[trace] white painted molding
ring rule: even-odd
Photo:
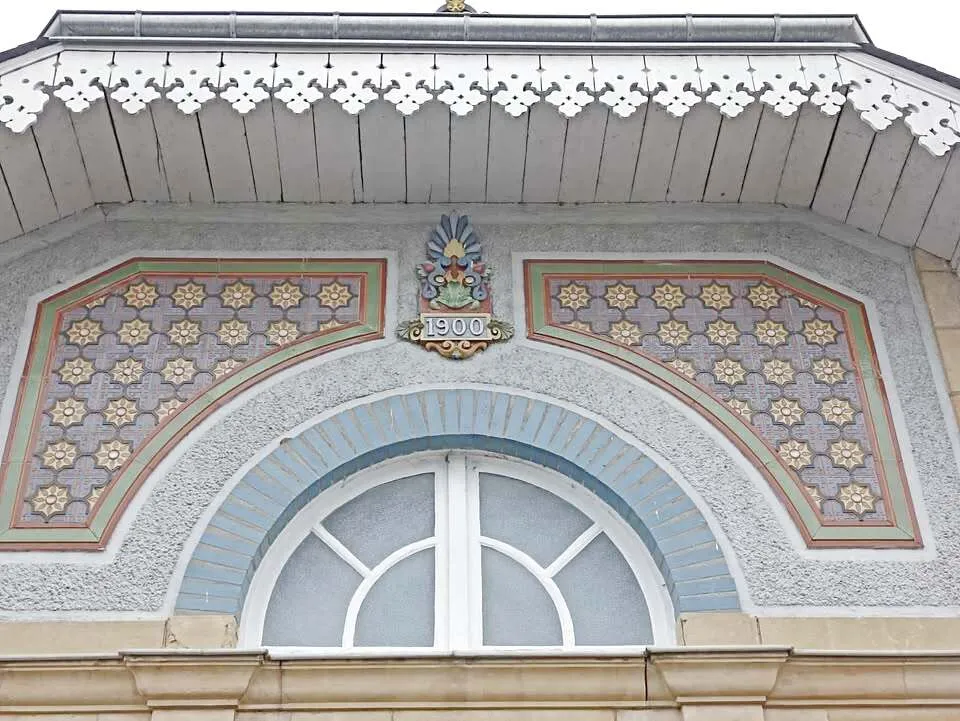
[[[928,151],[940,157],[960,141],[960,91],[862,53],[754,55],[512,55],[396,53],[248,53],[242,52],[65,50],[0,76],[0,121],[17,134],[33,125],[52,93],[74,112],[82,112],[107,93],[132,115],[163,97],[189,115],[218,95],[244,114],[272,96],[299,114],[327,95],[353,115],[381,96],[405,116],[414,113],[425,103],[436,98],[461,117],[490,99],[515,118],[524,115],[534,103],[545,101],[570,119],[597,99],[625,118],[650,99],[679,118],[704,100],[732,118],[756,101],[766,104],[783,116],[791,116],[806,102],[834,116],[848,99],[868,125],[880,132],[900,117]]]

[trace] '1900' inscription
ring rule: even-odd
[[[492,335],[489,328],[490,314],[466,315],[434,314],[421,314],[421,320],[424,325],[423,341],[435,341],[451,339],[478,340],[492,340]]]

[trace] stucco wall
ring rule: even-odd
[[[106,554],[5,554],[0,557],[0,610],[65,613],[80,615],[121,611],[141,615],[162,615],[169,607],[168,591],[184,546],[205,509],[256,449],[337,405],[373,393],[383,393],[409,385],[475,383],[547,395],[608,419],[665,459],[701,497],[727,540],[742,572],[743,609],[791,607],[877,607],[877,612],[941,613],[960,604],[960,540],[952,510],[960,505],[960,482],[955,455],[955,424],[948,407],[936,354],[908,250],[863,237],[805,214],[781,209],[642,208],[480,208],[469,209],[484,240],[486,261],[493,267],[494,312],[502,318],[515,317],[513,253],[733,254],[771,258],[873,301],[881,351],[886,350],[902,417],[901,438],[909,472],[923,496],[915,498],[927,548],[920,551],[809,551],[802,549],[761,478],[743,469],[743,461],[717,433],[703,427],[672,398],[624,372],[585,357],[516,339],[459,364],[395,340],[304,365],[241,397],[217,422],[191,435],[181,456],[150,479],[121,528],[118,540]],[[29,297],[134,253],[202,252],[237,256],[249,251],[349,254],[393,251],[398,263],[390,268],[399,282],[396,313],[389,322],[416,315],[415,264],[422,259],[425,235],[444,208],[179,208],[132,207],[118,209],[103,223],[95,223],[52,245],[33,239],[39,247],[6,262],[0,287],[0,376],[9,377]]]

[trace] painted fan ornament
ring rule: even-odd
[[[513,334],[513,325],[493,318],[489,287],[490,269],[483,261],[480,239],[468,216],[454,212],[442,216],[439,224],[431,231],[427,244],[427,261],[416,267],[420,286],[420,318],[401,324],[397,332],[401,338],[417,343],[448,358],[464,359],[487,347],[491,342],[509,339]]]

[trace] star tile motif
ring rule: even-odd
[[[696,369],[691,362],[680,359],[676,359],[666,364],[671,368],[682,375],[692,379],[696,374]]]
[[[270,294],[270,300],[273,305],[285,310],[298,305],[303,298],[303,294],[300,287],[288,282],[274,286]]]
[[[622,321],[613,325],[610,332],[611,338],[615,341],[624,345],[630,346],[635,345],[640,342],[641,334],[639,327],[635,324],[628,321]]]
[[[655,304],[659,307],[668,310],[674,310],[680,307],[684,304],[686,297],[683,291],[680,287],[667,282],[660,285],[655,288],[652,294],[652,298]]]
[[[250,335],[250,328],[248,323],[234,319],[221,324],[217,334],[220,342],[230,346],[235,346],[247,343]]]
[[[50,416],[53,423],[63,427],[68,427],[72,425],[81,423],[86,413],[86,408],[83,402],[74,398],[66,398],[68,399],[59,400],[50,411]]]
[[[239,309],[247,307],[251,305],[255,296],[254,287],[241,281],[238,281],[225,287],[220,296],[224,306],[234,309]]]
[[[137,259],[117,267],[130,269],[126,281],[116,282],[117,274],[84,282],[69,300],[59,293],[50,336],[33,350],[28,362],[47,370],[42,383],[36,385],[36,418],[24,417],[10,427],[14,445],[24,449],[13,473],[0,466],[4,492],[20,494],[15,523],[40,533],[48,528],[84,528],[95,514],[115,512],[105,501],[123,480],[141,478],[152,458],[145,453],[148,442],[176,423],[195,424],[203,415],[180,413],[194,402],[206,404],[218,398],[217,387],[251,366],[268,369],[277,346],[293,349],[272,363],[319,352],[336,340],[375,337],[382,332],[382,280],[385,267],[383,260],[254,260],[191,260],[189,273],[180,259]],[[376,310],[367,302],[372,293],[378,300]],[[372,311],[374,325],[365,317]]]
[[[867,486],[855,483],[852,483],[839,489],[838,500],[846,511],[860,515],[874,511],[876,502],[878,498],[874,496],[870,488]]]
[[[717,320],[707,325],[706,330],[706,334],[712,343],[723,346],[729,346],[739,341],[740,333],[734,324],[721,320]]]
[[[213,367],[213,374],[216,379],[220,379],[231,373],[239,367],[241,363],[231,358],[220,361]]]
[[[689,340],[691,333],[689,327],[686,323],[673,320],[658,325],[657,335],[663,343],[673,346],[678,346],[686,344]]]
[[[822,402],[820,412],[824,419],[839,426],[842,426],[853,422],[855,413],[854,410],[848,401],[836,398],[830,398]]]
[[[277,321],[268,326],[266,334],[270,343],[277,345],[284,345],[292,342],[296,340],[299,334],[299,330],[295,324],[289,321]]]
[[[321,288],[317,296],[321,305],[332,309],[344,307],[349,304],[353,296],[348,288],[340,283],[334,282]]]
[[[616,357],[624,360],[624,350],[655,361],[663,371],[656,374],[661,381],[675,386],[682,398],[689,399],[689,383],[695,384],[704,395],[722,403],[742,421],[728,431],[764,445],[783,469],[778,479],[803,491],[826,525],[852,521],[881,524],[892,517],[886,503],[849,507],[840,500],[838,488],[870,481],[866,487],[875,496],[888,466],[873,460],[879,443],[891,444],[878,439],[871,424],[859,421],[869,417],[860,385],[853,383],[860,367],[872,367],[870,356],[857,355],[848,328],[849,318],[831,300],[809,297],[810,285],[800,290],[758,273],[747,275],[683,272],[681,261],[670,261],[669,275],[658,275],[658,261],[623,262],[622,267],[639,268],[637,275],[628,275],[591,261],[543,261],[544,266],[557,267],[557,276],[543,275],[546,328],[564,332],[566,342],[584,346],[583,336],[602,339],[619,348]],[[553,331],[534,330],[534,338],[549,337]],[[708,266],[707,261],[689,261],[690,266]],[[592,269],[580,276],[569,268]]]
[[[135,422],[137,414],[137,407],[135,402],[126,398],[120,398],[111,401],[106,407],[103,412],[103,417],[106,422],[119,428],[124,425],[130,424]]]
[[[799,423],[803,421],[803,410],[799,404],[795,400],[787,399],[778,399],[771,404],[771,414],[775,421],[789,426]]]
[[[199,340],[200,334],[200,324],[189,320],[184,320],[173,324],[167,334],[171,343],[182,346],[191,345],[195,344]]]
[[[70,501],[69,492],[67,488],[53,483],[52,485],[39,488],[31,500],[31,504],[34,512],[46,518],[59,514],[64,512]]]
[[[66,441],[62,441],[48,445],[42,456],[42,462],[45,467],[54,470],[60,470],[72,466],[76,460],[77,454],[77,449],[75,445]]]
[[[587,307],[590,301],[590,293],[586,286],[571,283],[559,289],[558,299],[561,307],[569,308],[575,310],[581,308]]]
[[[189,282],[177,286],[172,294],[172,302],[174,306],[189,310],[189,309],[202,306],[206,297],[204,287],[193,282]]]
[[[63,382],[72,385],[76,385],[89,382],[94,372],[93,364],[88,360],[81,358],[76,358],[71,360],[65,361],[58,371],[58,374]]]
[[[864,463],[865,455],[859,444],[853,441],[848,441],[842,440],[830,445],[830,456],[836,465],[841,466],[848,469],[852,469]]]
[[[150,307],[156,302],[158,295],[156,286],[145,282],[141,282],[130,286],[124,296],[127,305],[139,309]]]
[[[757,338],[758,342],[774,347],[785,344],[789,336],[789,333],[783,324],[772,320],[766,320],[756,324],[754,333]]]
[[[86,498],[86,502],[89,510],[94,508],[97,503],[102,495],[104,490],[104,486],[100,486],[92,489]]]
[[[818,320],[815,320],[804,323],[803,328],[803,334],[810,343],[815,343],[819,345],[824,345],[835,342],[837,337],[837,329],[829,322]]]
[[[121,325],[117,335],[122,343],[133,346],[147,343],[152,333],[151,325],[138,318],[124,323]]]
[[[592,328],[588,323],[584,323],[580,321],[573,321],[565,325],[570,328],[582,332],[587,333],[591,332]]]
[[[750,304],[757,308],[765,310],[769,310],[775,307],[780,303],[781,297],[780,293],[773,287],[765,283],[761,283],[752,287],[749,291],[747,296]]]
[[[719,383],[724,383],[729,385],[733,385],[741,383],[745,380],[746,375],[746,371],[740,362],[730,359],[725,359],[715,363],[713,370],[714,375]]]
[[[103,332],[102,326],[99,322],[88,319],[85,319],[71,324],[67,331],[67,337],[69,342],[82,347],[97,342]]]
[[[726,402],[733,410],[748,421],[752,420],[753,412],[748,402],[737,399],[731,399]]]
[[[116,363],[111,371],[111,376],[114,381],[123,384],[127,384],[134,383],[140,380],[144,371],[143,363],[138,360],[128,358]]]
[[[704,286],[699,296],[705,307],[720,311],[733,306],[733,296],[729,286],[714,283]]]
[[[805,485],[804,489],[811,500],[815,504],[817,508],[821,508],[824,500],[825,500],[818,486],[812,485]]]
[[[789,466],[795,469],[800,469],[811,464],[813,456],[808,443],[791,440],[780,445],[778,449],[779,454]]]
[[[117,440],[101,443],[94,456],[96,464],[108,470],[112,471],[118,468],[129,458],[131,451],[130,444]]]
[[[167,362],[160,373],[164,381],[170,383],[179,384],[191,381],[196,373],[196,368],[192,360],[181,358],[176,358]]]
[[[609,306],[623,310],[627,310],[636,306],[639,296],[635,290],[630,286],[620,283],[607,287],[605,298]]]
[[[795,378],[795,372],[791,365],[787,362],[779,359],[774,359],[763,364],[763,376],[771,383],[780,386],[792,382]]]
[[[161,403],[155,411],[158,421],[164,421],[183,406],[182,402],[176,399],[171,399]]]
[[[834,384],[842,382],[845,378],[846,374],[842,366],[838,361],[828,358],[822,358],[813,362],[812,367],[812,372],[815,379],[823,383]]]

